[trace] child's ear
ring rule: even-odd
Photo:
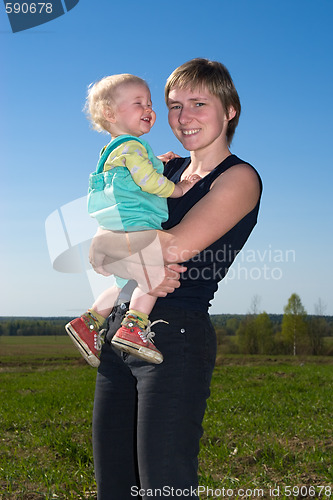
[[[115,123],[115,114],[111,107],[107,106],[106,105],[103,109],[103,115],[106,120],[111,123]]]

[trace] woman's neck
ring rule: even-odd
[[[191,162],[186,170],[191,174],[196,174],[203,177],[213,170],[214,168],[227,158],[231,154],[228,147],[226,146],[216,151],[216,149],[210,152],[206,150],[204,153],[200,151],[191,151]]]

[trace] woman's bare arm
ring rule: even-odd
[[[250,166],[243,164],[232,167],[218,177],[212,186],[210,192],[191,208],[179,224],[170,230],[158,232],[162,248],[164,261],[166,264],[184,262],[206,248],[225,234],[256,206],[260,193],[260,188],[258,176]]]

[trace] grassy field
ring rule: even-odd
[[[204,423],[205,430],[200,453],[200,484],[201,498],[309,498],[316,499],[333,498],[333,358],[240,357],[220,355],[213,377],[212,388]],[[1,424],[0,447],[0,500],[75,499],[96,499],[91,446],[91,421],[96,371],[83,362],[67,337],[0,337],[0,390],[1,396],[0,419]]]

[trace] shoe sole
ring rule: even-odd
[[[156,364],[159,364],[163,362],[163,357],[161,353],[155,352],[147,348],[143,347],[137,347],[137,345],[132,343],[129,341],[122,341],[118,339],[112,339],[111,344],[116,348],[122,351],[132,355],[137,358],[146,361]]]
[[[66,330],[68,334],[75,346],[80,352],[83,357],[89,365],[95,368],[99,366],[100,364],[100,360],[94,355],[85,342],[82,341],[82,340],[77,333],[73,328],[69,322],[65,327]]]

